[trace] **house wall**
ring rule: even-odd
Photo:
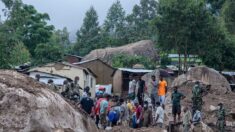
[[[121,95],[122,93],[122,84],[123,86],[122,81],[123,83],[122,78],[122,71],[118,70],[117,70],[114,75],[113,78],[113,93],[116,95]]]
[[[77,76],[79,76],[80,80],[79,81],[79,85],[83,88],[87,86],[91,87],[89,86],[91,85],[88,85],[90,81],[89,82],[89,78],[93,78],[95,80],[95,76],[94,78],[93,75],[89,73],[88,75],[85,74],[84,69],[81,68],[81,69],[74,67],[65,65],[58,63],[54,64],[54,63],[50,64],[49,64],[42,67],[38,67],[31,70],[32,71],[36,70],[39,71],[47,73],[56,74],[62,76],[64,76],[73,80]],[[95,86],[93,86],[92,89],[95,89]],[[95,81],[94,82],[93,84],[97,82]]]
[[[98,60],[93,60],[95,61],[85,62],[87,63],[78,64],[78,66],[82,66],[83,67],[88,68],[94,73],[97,75],[96,82],[97,80],[97,84],[105,85],[112,84],[113,82],[112,73],[113,75],[114,69],[110,67]]]
[[[53,80],[55,85],[63,85],[63,82],[68,79],[61,77],[60,77],[45,73],[39,72],[30,72],[29,75],[30,77],[35,79],[36,75],[39,74],[41,76],[40,81],[41,82],[47,84],[49,79]],[[92,97],[95,97],[95,92],[96,78],[88,74],[85,74],[85,72],[84,72],[84,76],[86,76],[87,80],[84,80],[84,86],[84,87],[88,86],[90,87],[90,90]],[[82,87],[83,88],[82,84],[81,86],[80,83],[81,83],[81,79],[80,77],[79,85]],[[80,90],[80,94],[81,93],[84,91]]]
[[[30,72],[29,76],[32,78],[37,79],[35,78],[38,73],[41,77],[40,80],[40,82],[47,84],[50,79],[54,81],[54,84],[59,85],[63,85],[63,82],[68,79],[60,77],[57,76],[54,76],[49,74],[38,72]]]

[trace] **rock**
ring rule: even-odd
[[[167,81],[168,86],[171,86],[171,83],[173,79],[170,74],[165,71],[166,70],[160,69],[155,69],[157,70],[153,70],[153,72],[145,74],[142,78],[146,83],[146,85],[148,89],[148,93],[152,93],[151,92],[152,89],[150,89],[151,85],[150,87],[152,79],[151,78],[152,75],[155,75],[157,81],[159,81],[159,77],[160,75],[164,77],[163,78]]]
[[[113,127],[111,131],[114,132],[167,132],[165,131],[167,130],[156,127],[150,127],[146,128],[142,127],[142,128],[135,129],[128,127],[120,126],[117,126]]]
[[[211,112],[218,110],[218,107],[211,105],[210,106],[210,111],[213,111]]]
[[[152,89],[149,88],[151,88],[150,84],[151,86],[151,80],[152,82],[151,76],[153,75],[157,76],[156,77],[157,82],[159,79],[160,71],[158,70],[154,70],[153,72],[145,74],[142,78],[145,82],[148,89],[147,88],[148,93],[152,93],[151,92]]]
[[[69,104],[58,94],[48,89],[46,85],[37,82],[30,78],[26,76],[13,71],[4,70],[0,70],[0,131],[17,132],[27,132],[31,131],[40,132],[55,132],[53,131],[62,132],[97,132],[98,130],[94,122],[88,117],[86,117],[78,111],[76,110]]]
[[[228,82],[224,76],[223,76],[217,71],[211,68],[206,67],[202,66],[198,67],[192,68],[185,74],[181,75],[173,81],[172,86],[180,86],[186,83],[187,82],[193,82],[200,81],[202,84],[209,85],[219,92],[223,92],[224,93],[228,91],[231,91],[231,88]]]
[[[115,55],[120,54],[133,55],[131,56],[135,55],[147,57],[154,61],[156,61],[156,60],[158,57],[155,47],[155,44],[150,40],[143,40],[138,42],[129,44],[122,46],[113,48],[97,49],[92,51],[87,55],[84,57],[82,61],[90,60],[98,58],[107,63],[110,64],[112,63],[112,59]]]
[[[203,122],[206,124],[211,124],[213,125],[209,127],[215,127],[215,124],[217,120],[216,113],[217,115],[216,107],[220,102],[223,103],[226,110],[226,113],[235,113],[235,103],[233,99],[235,95],[232,91],[231,93],[230,87],[228,82],[220,73],[213,69],[205,67],[197,67],[193,68],[184,75],[182,75],[175,79],[172,84],[172,87],[177,86],[178,86],[179,93],[180,92],[187,96],[186,97],[182,102],[182,107],[187,106],[191,107],[192,105],[192,99],[191,101],[192,93],[192,89],[195,83],[195,81],[200,81],[204,90],[203,103],[202,113],[203,115]],[[230,122],[235,122],[235,117],[230,114],[226,114],[226,119]],[[172,89],[168,91],[172,93]],[[235,131],[234,127],[233,129],[232,127],[233,131]],[[169,97],[168,100],[170,100]]]

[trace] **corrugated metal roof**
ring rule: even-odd
[[[153,70],[142,69],[138,69],[124,68],[118,68],[118,70],[123,71],[125,71],[135,73],[149,73],[153,71]]]
[[[180,56],[177,54],[168,54],[168,57],[171,58],[178,58]],[[198,55],[189,55],[190,58],[198,57]],[[184,56],[185,55],[181,55],[182,59]]]
[[[233,76],[235,76],[235,72],[222,72],[222,74]]]

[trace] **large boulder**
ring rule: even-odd
[[[55,93],[47,88],[46,84],[41,84],[26,76],[13,71],[4,70],[0,70],[0,132],[27,132],[31,131],[38,132],[52,132],[56,131],[67,132],[94,132],[98,131],[94,122],[88,117],[78,111],[65,101],[59,94]]]
[[[150,73],[146,73],[143,77],[142,75],[142,79],[145,81],[148,91],[147,89],[148,93],[152,93],[151,92],[152,89],[149,88],[151,88],[150,84],[151,86],[152,77],[151,79],[152,75],[155,75],[156,79],[156,81],[159,81],[159,77],[162,76],[164,79],[165,80],[167,81],[168,86],[171,86],[171,82],[173,81],[173,77],[168,73],[167,72],[166,70],[160,69],[156,69],[154,70]]]
[[[205,67],[206,66],[202,66],[198,67],[195,67],[191,69],[186,73],[188,74],[182,75],[174,81],[172,85],[182,85],[184,82],[189,81],[196,82],[194,81],[199,81],[203,83],[204,84],[211,85],[211,87],[219,91],[225,92],[230,91],[231,91],[231,88],[228,82],[224,76],[222,75],[217,71],[211,68]]]
[[[172,86],[172,87],[177,86],[178,86],[180,92],[187,96],[186,97],[182,102],[182,109],[186,106],[192,107],[192,99],[191,101],[192,93],[192,88],[194,85],[196,81],[200,81],[204,90],[203,103],[204,101],[203,108],[202,112],[203,114],[203,122],[213,128],[215,128],[215,124],[217,120],[216,118],[216,114],[217,110],[216,109],[219,102],[223,103],[225,107],[227,115],[226,120],[227,118],[228,125],[234,123],[235,121],[235,117],[233,116],[235,112],[235,98],[234,100],[235,95],[231,90],[228,82],[220,73],[213,69],[206,67],[197,67],[193,68],[185,74],[180,76],[173,81]],[[167,102],[166,107],[167,109],[171,109],[170,96],[167,97]],[[227,127],[228,129],[235,130],[232,125]],[[171,117],[171,112],[167,112]]]
[[[144,56],[149,58],[153,60],[156,60],[158,57],[155,47],[154,43],[150,40],[143,40],[138,42],[129,44],[122,46],[113,48],[97,49],[92,51],[87,55],[84,57],[82,61],[90,60],[98,58],[105,62],[109,63],[110,64],[112,63],[112,59],[115,55],[120,54],[135,55]]]

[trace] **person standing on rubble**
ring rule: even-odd
[[[79,92],[80,88],[82,91],[82,88],[80,87],[78,81],[79,83],[79,77],[77,75],[74,80],[74,92],[76,92],[80,97],[80,90]]]
[[[158,86],[158,82],[156,80],[156,76],[154,75],[152,75],[151,78],[152,79],[150,83],[151,92],[150,96],[152,105],[153,105],[153,110],[155,110],[155,106],[156,102],[159,102],[158,92],[157,88]]]
[[[226,122],[225,118],[226,114],[225,115],[225,110],[222,103],[219,103],[218,105],[219,107],[217,115],[217,121],[216,125],[219,131],[220,132],[224,132],[225,130]]]
[[[79,102],[80,98],[80,89],[83,89],[79,86],[78,81],[79,83],[79,77],[77,77],[79,76],[75,77],[74,82],[73,82],[69,85],[71,85],[70,89],[71,88],[69,91],[69,98],[74,101],[77,102]]]
[[[167,83],[163,78],[162,76],[159,77],[160,79],[158,87],[158,92],[159,100],[164,110],[165,106],[165,98],[167,91]]]
[[[56,87],[53,80],[51,78],[49,81],[48,79],[48,83],[49,89],[50,89],[55,92],[59,92],[58,88]]]
[[[202,109],[202,102],[203,104],[202,95],[202,89],[200,85],[200,82],[198,81],[196,81],[194,86],[192,90],[192,105],[193,103],[192,110],[193,114],[192,112],[193,116],[196,111],[197,110],[201,111]]]
[[[139,104],[143,106],[143,102],[145,89],[145,82],[146,81],[142,80],[141,76],[138,76],[137,89],[137,96],[139,103]]]
[[[201,121],[202,121],[202,115],[201,111],[197,110],[196,110],[193,116],[192,123],[194,125],[193,130],[193,132],[201,132],[203,128]]]
[[[174,125],[176,122],[176,117],[178,114],[178,121],[180,121],[181,111],[181,100],[185,98],[185,97],[182,93],[178,92],[178,88],[176,85],[174,88],[174,92],[173,92],[171,97],[172,101],[172,112],[174,119]]]
[[[183,132],[189,132],[190,130],[191,123],[192,119],[192,115],[188,107],[186,106],[183,111],[184,112],[183,117]]]
[[[156,125],[160,127],[161,129],[163,127],[164,117],[164,113],[165,115],[163,107],[160,105],[160,102],[156,102],[157,109],[155,115],[155,121]]]
[[[37,82],[38,81],[39,83],[40,79],[40,74],[36,74],[35,78]]]
[[[149,106],[149,105],[147,101],[144,101],[144,105],[143,116],[143,127],[148,127],[152,125],[153,117],[152,110]]]
[[[129,115],[130,117],[128,107],[126,101],[125,103],[124,99],[120,99],[121,107],[121,118],[120,116],[121,120],[121,124],[125,126],[128,126],[129,124]]]
[[[110,96],[107,94],[103,95],[105,96],[105,99],[100,102],[100,118],[101,124],[104,129],[106,128],[108,124],[107,125],[107,121],[106,117],[108,114],[109,100]]]
[[[130,81],[129,82],[129,86],[128,95],[131,100],[134,100],[135,98],[136,84],[137,83],[135,78],[134,78],[132,73],[129,77]]]
[[[83,110],[87,112],[85,113],[88,113],[91,117],[93,106],[94,108],[94,102],[91,98],[91,93],[88,93],[86,97],[82,98],[80,102],[80,105]]]
[[[69,93],[71,89],[71,86],[68,80],[64,80],[63,85],[61,91],[61,95],[64,97],[69,99]]]

